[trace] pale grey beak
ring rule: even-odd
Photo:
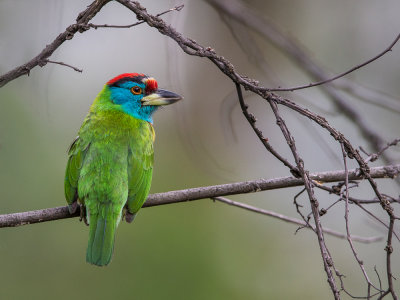
[[[154,92],[144,97],[143,97],[141,101],[143,106],[147,106],[152,105],[156,106],[167,105],[174,103],[184,98],[179,95],[174,93],[166,90],[159,89]]]

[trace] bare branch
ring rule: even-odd
[[[290,169],[290,171],[294,176],[299,177],[300,177],[299,170],[298,172],[297,168],[292,165],[283,157],[276,151],[273,148],[268,141],[268,139],[264,137],[262,133],[255,124],[256,123],[256,119],[253,115],[248,112],[248,107],[244,102],[240,85],[236,82],[236,88],[241,109],[248,122],[258,137],[261,142],[268,151],[272,154],[286,166]]]
[[[212,199],[221,202],[247,210],[272,217],[283,221],[301,226],[315,231],[315,227],[310,227],[307,223],[302,220],[295,218],[290,217],[271,211],[259,208],[246,204],[234,201],[230,199],[223,197],[214,197],[210,199]],[[352,235],[351,238],[355,241],[365,243],[369,243],[376,242],[382,240],[382,237],[363,237]],[[323,228],[323,232],[341,239],[345,239],[348,237],[344,234],[328,228]]]
[[[73,66],[62,62],[58,62],[46,59],[46,60],[43,61],[46,62],[40,64],[41,67],[45,65],[46,64],[44,63],[50,63],[57,64],[65,66],[71,68],[76,71],[81,73],[84,71],[81,69],[79,69]]]
[[[340,299],[340,292],[337,286],[335,275],[339,278],[343,290],[350,295],[344,288],[342,279],[343,275],[337,270],[324,240],[325,230],[321,223],[322,210],[314,193],[314,187],[321,187],[321,182],[345,181],[340,184],[339,191],[344,187],[345,196],[340,192],[340,198],[345,200],[346,235],[357,261],[362,269],[368,284],[368,299],[376,295],[380,295],[379,300],[389,294],[397,299],[393,284],[391,257],[393,251],[392,240],[394,233],[395,216],[392,204],[398,201],[380,192],[374,178],[388,177],[393,178],[399,174],[400,166],[390,162],[384,151],[390,146],[397,144],[397,140],[385,146],[385,142],[359,111],[355,108],[330,84],[322,85],[364,66],[388,52],[400,38],[399,34],[390,47],[374,58],[339,75],[332,78],[317,65],[295,41],[282,34],[277,28],[253,11],[249,10],[241,0],[224,1],[220,0],[208,0],[226,13],[264,36],[287,53],[313,78],[318,81],[314,86],[319,85],[332,99],[337,109],[356,123],[360,131],[377,154],[365,160],[345,136],[329,124],[326,119],[291,101],[275,94],[265,87],[260,87],[258,82],[236,72],[234,66],[210,47],[204,47],[193,40],[185,37],[158,17],[148,14],[146,9],[138,3],[127,0],[116,0],[134,13],[140,22],[125,26],[113,25],[96,25],[88,23],[109,0],[97,0],[78,16],[76,23],[70,26],[37,56],[26,64],[16,68],[0,77],[0,87],[12,80],[30,72],[37,65],[42,66],[47,63],[56,63],[80,70],[64,63],[51,61],[48,59],[61,44],[74,36],[75,32],[83,32],[92,28],[106,27],[119,28],[128,28],[145,22],[150,26],[155,28],[162,34],[170,37],[189,55],[208,58],[221,71],[235,83],[242,111],[251,126],[266,149],[287,166],[295,177],[287,177],[268,180],[259,180],[190,189],[150,195],[144,207],[208,198],[214,198],[226,195],[232,195],[293,186],[303,186],[308,195],[312,212],[302,220],[296,220],[316,233],[328,281],[335,299]],[[386,212],[390,220],[386,245],[386,256],[388,288],[384,292],[377,288],[377,294],[371,294],[371,283],[353,246],[348,223],[348,208],[351,200],[364,210],[364,208],[349,196],[350,180],[364,180],[368,181],[376,196],[376,200]],[[313,174],[309,174],[297,149],[294,138],[280,115],[278,105],[283,105],[313,121],[326,131],[341,145],[346,170]],[[241,86],[258,95],[270,104],[279,127],[293,155],[295,166],[291,164],[276,151],[272,147],[262,133],[255,125],[256,119],[248,111],[241,92]],[[66,206],[42,210],[4,215],[0,215],[0,227],[10,227],[78,216],[79,212],[75,215],[70,215]],[[288,221],[288,217],[249,206],[224,199],[233,205],[270,215]],[[389,162],[387,167],[370,168],[368,163],[380,155]],[[346,157],[357,160],[359,169],[348,171]],[[180,10],[181,5],[165,12]],[[308,223],[312,215],[316,225]],[[307,85],[289,90],[311,87]],[[299,205],[295,203],[299,212]],[[339,176],[334,178],[333,173]],[[276,89],[281,91],[286,89]]]
[[[393,252],[392,239],[394,227],[395,219],[396,218],[392,217],[390,219],[388,235],[387,240],[387,244],[385,248],[386,253],[387,251],[386,260],[386,264],[387,274],[388,284],[389,286],[388,291],[391,293],[394,300],[397,300],[398,298],[395,292],[395,290],[393,282],[393,278],[391,260],[391,256]]]
[[[45,62],[53,54],[55,50],[63,44],[66,40],[71,40],[78,31],[82,33],[90,28],[87,25],[90,20],[101,10],[103,6],[107,4],[111,0],[97,0],[88,6],[86,10],[82,11],[78,16],[75,23],[67,27],[65,31],[57,36],[55,40],[46,46],[38,55],[28,62],[20,66],[15,68],[4,75],[0,76],[0,87],[2,87],[11,81],[23,75],[29,74],[34,67],[39,66]]]
[[[95,29],[102,28],[115,28],[120,29],[127,28],[131,28],[138,25],[145,23],[145,21],[139,21],[137,22],[132,24],[126,25],[114,25],[104,24],[102,25],[89,23],[88,26]],[[181,11],[184,6],[184,4],[182,4],[174,7],[156,15],[154,16],[158,17],[167,13],[174,11]]]
[[[369,215],[388,229],[390,228],[387,224],[374,214],[365,208],[362,204],[367,204],[380,203],[379,199],[376,198],[371,200],[366,200],[358,199],[348,196],[349,200]],[[340,196],[340,191],[338,191],[336,186],[332,187],[325,186],[321,184],[320,185],[317,181],[313,181],[316,187],[329,192]],[[400,237],[397,235],[395,231],[393,231],[393,233],[397,239],[399,241],[400,241]],[[390,198],[389,202],[398,202]],[[389,198],[389,197],[385,195],[385,197]]]
[[[382,154],[385,151],[390,147],[392,146],[396,146],[400,141],[400,138],[398,138],[388,143],[383,148],[376,153],[369,156],[366,160],[366,162],[370,161],[373,162],[377,160]]]
[[[328,282],[332,291],[333,295],[336,300],[340,299],[340,293],[338,288],[332,271],[334,263],[329,251],[326,245],[321,223],[319,209],[318,210],[319,204],[317,199],[315,196],[312,182],[308,172],[304,167],[304,161],[298,154],[294,138],[293,137],[280,114],[276,102],[270,100],[269,103],[275,115],[277,125],[279,126],[296,162],[297,168],[304,182],[304,186],[307,192],[311,207],[315,225],[315,232],[318,238],[318,242],[324,266],[324,268],[328,278]]]
[[[153,194],[149,195],[147,200],[143,207],[148,207],[196,200],[210,198],[214,197],[257,192],[275,189],[302,186],[303,182],[301,178],[289,177],[282,177],[268,180],[262,179],[258,180],[241,182],[203,187]],[[33,211],[0,215],[0,227],[12,227],[43,222],[80,216],[78,211],[77,214],[70,215],[68,211],[67,207],[57,207]],[[400,173],[400,164],[392,166],[386,166],[371,168],[371,176],[375,178],[392,178]],[[310,178],[322,182],[329,182],[344,181],[345,172],[341,170],[339,171],[333,171],[310,174]],[[362,180],[363,177],[358,170],[354,169],[349,171],[349,178],[352,180]]]
[[[32,69],[37,66],[43,67],[46,63],[53,63],[69,67],[78,72],[82,72],[82,70],[65,63],[52,61],[48,59],[54,52],[58,48],[66,41],[72,39],[77,32],[83,33],[91,28],[95,28],[96,29],[101,27],[114,28],[129,28],[144,23],[144,21],[140,21],[130,25],[97,25],[88,23],[110,0],[97,0],[90,4],[86,10],[81,12],[78,16],[75,24],[68,26],[64,32],[58,35],[54,41],[49,44],[35,57],[28,62],[20,66],[15,68],[7,73],[0,76],[0,88],[7,84],[9,82],[23,75],[29,75]],[[180,11],[185,5],[179,5],[156,15],[157,17],[173,11]]]
[[[360,267],[364,277],[367,282],[368,286],[367,291],[368,291],[367,298],[370,298],[371,294],[371,292],[370,288],[372,287],[378,291],[380,291],[380,289],[374,286],[370,280],[366,271],[364,267],[363,262],[359,257],[354,245],[353,242],[350,232],[349,221],[349,180],[348,176],[347,157],[343,144],[341,144],[341,148],[342,152],[345,171],[345,192],[344,190],[345,196],[344,198],[345,202],[345,224],[347,240],[349,244],[352,251],[353,255],[357,262]]]
[[[374,105],[378,107],[386,109],[393,112],[400,113],[400,99],[394,97],[384,92],[380,91],[376,91],[368,87],[363,86],[350,80],[338,80],[333,83],[334,86],[366,102]]]
[[[394,40],[387,48],[377,55],[370,59],[354,67],[353,67],[346,71],[328,79],[323,80],[313,83],[296,87],[286,88],[279,88],[267,89],[270,91],[292,91],[304,89],[321,85],[331,82],[347,75],[373,62],[392,50],[392,49],[399,40],[400,38],[400,34],[398,34],[396,38]]]
[[[237,0],[223,1],[225,0],[208,0],[212,5],[260,34],[285,53],[289,55],[298,65],[314,79],[322,81],[330,77],[318,64],[313,61],[303,48],[294,39],[290,39],[287,34],[283,34],[275,25],[247,6],[243,1]],[[381,136],[375,129],[370,126],[368,121],[364,120],[363,115],[349,103],[348,99],[344,98],[332,85],[320,85],[323,90],[332,100],[338,111],[339,111],[355,123],[364,137],[370,143],[375,153],[384,145],[384,141]],[[243,82],[238,74],[234,74],[228,75],[234,71],[228,72],[221,70],[226,74],[234,81],[241,84],[246,88],[251,90],[261,96],[263,95],[262,91],[268,92],[269,88],[265,87],[255,87],[248,84],[249,82]],[[394,163],[385,155],[382,157],[388,165]]]

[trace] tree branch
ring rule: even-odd
[[[95,29],[102,28],[115,28],[120,29],[125,28],[131,28],[138,25],[145,23],[145,21],[139,21],[132,24],[126,25],[115,25],[103,24],[101,25],[97,24],[93,24],[91,23],[87,25],[90,26],[90,27]],[[182,4],[177,6],[160,13],[154,16],[158,17],[167,13],[174,11],[180,11],[185,6]]]
[[[303,160],[300,156],[297,150],[295,140],[288,128],[284,120],[281,116],[277,104],[273,101],[268,101],[275,115],[277,125],[279,126],[285,138],[295,160],[299,172],[304,182],[304,186],[308,195],[314,219],[315,227],[315,232],[318,238],[318,243],[320,248],[321,256],[323,260],[324,268],[328,278],[328,282],[334,296],[335,300],[340,300],[340,292],[337,286],[332,269],[334,269],[334,263],[325,242],[319,209],[319,203],[314,193],[314,186],[308,171],[305,169]],[[349,172],[345,169],[345,176]]]
[[[176,203],[223,196],[257,192],[276,189],[294,187],[303,185],[303,181],[301,178],[289,177],[282,177],[268,180],[263,179],[204,187],[200,187],[154,194],[149,195],[143,207],[148,207]],[[75,217],[79,216],[79,211],[71,215],[65,205],[61,207],[57,207],[25,212],[0,215],[0,228],[5,227],[13,227]],[[345,170],[331,171],[310,174],[310,179],[320,182],[336,182],[345,180]],[[371,177],[376,178],[392,178],[400,173],[400,164],[396,165],[371,168]],[[361,180],[364,178],[357,169],[348,171],[349,180]]]
[[[31,70],[36,66],[40,66],[42,67],[48,63],[53,63],[69,67],[78,72],[82,72],[82,70],[65,63],[52,61],[48,59],[54,52],[59,47],[67,40],[71,40],[78,31],[82,33],[92,28],[96,29],[101,27],[108,28],[129,28],[144,23],[144,21],[140,21],[129,25],[109,25],[105,24],[103,25],[89,24],[89,22],[110,0],[97,0],[90,4],[87,9],[79,13],[75,24],[68,26],[64,32],[58,35],[54,41],[49,44],[35,57],[28,62],[0,76],[0,88],[7,84],[9,82],[23,75],[29,75]],[[180,11],[184,5],[179,5],[156,15],[157,17],[173,11]]]
[[[40,65],[41,67],[45,65],[46,63],[50,63],[57,64],[68,67],[74,70],[75,71],[82,73],[83,71],[83,70],[68,64],[61,62],[54,61],[47,59],[45,59]]]
[[[391,203],[395,202],[395,199],[381,193],[373,178],[394,177],[400,173],[400,165],[394,165],[386,156],[385,150],[399,141],[391,142],[385,149],[383,137],[365,120],[363,115],[355,108],[331,85],[321,85],[332,80],[306,53],[295,41],[282,34],[279,30],[256,13],[250,10],[239,0],[224,1],[220,0],[209,0],[226,13],[263,35],[289,54],[312,77],[317,81],[333,101],[337,109],[357,124],[363,136],[372,146],[377,154],[364,160],[356,149],[344,135],[329,124],[326,119],[291,101],[275,94],[265,87],[260,87],[258,82],[236,72],[234,66],[226,59],[218,54],[210,47],[204,47],[193,40],[185,37],[158,17],[150,15],[139,3],[126,0],[116,0],[135,13],[138,19],[157,29],[160,33],[174,39],[184,52],[190,55],[208,58],[228,77],[234,82],[240,92],[240,85],[268,101],[275,115],[278,124],[292,152],[297,166],[293,166],[276,152],[263,136],[261,131],[255,126],[256,118],[247,111],[245,103],[241,101],[242,110],[250,124],[264,146],[291,170],[293,175],[301,175],[301,178],[287,177],[268,180],[258,180],[182,190],[150,195],[144,207],[208,198],[214,198],[222,196],[254,192],[265,190],[298,186],[305,186],[311,206],[312,213],[308,214],[308,220],[313,214],[315,225],[305,222],[317,235],[325,269],[335,299],[340,299],[339,291],[336,285],[335,274],[340,280],[342,289],[347,293],[343,286],[342,275],[337,270],[324,240],[324,229],[321,223],[322,210],[318,208],[318,201],[314,194],[314,187],[321,187],[320,182],[346,181],[340,185],[345,187],[346,219],[348,223],[348,206],[352,200],[348,193],[349,181],[367,179],[379,202],[390,218],[386,248],[388,289],[383,294],[379,288],[380,298],[390,293],[397,300],[392,280],[391,255],[393,251],[392,242],[396,217]],[[279,113],[278,105],[283,105],[313,121],[328,132],[342,146],[343,156],[356,160],[360,169],[349,171],[345,162],[345,170],[311,174],[304,168],[304,163],[296,148],[294,138]],[[12,80],[30,72],[37,65],[42,66],[49,62],[61,64],[74,68],[66,64],[52,61],[48,59],[59,46],[68,39],[72,39],[75,33],[98,27],[129,27],[137,25],[139,22],[127,26],[87,24],[109,0],[96,0],[86,10],[79,14],[75,24],[71,25],[37,56],[27,63],[0,77],[0,88]],[[41,210],[4,215],[0,215],[0,227],[10,227],[78,216],[79,212],[73,215],[69,214],[67,207],[59,207]],[[368,161],[372,161],[380,155],[392,166],[373,168],[369,168]],[[389,51],[400,38],[400,34],[389,48],[375,58],[352,69],[360,68]],[[372,296],[370,292],[371,284],[367,276],[368,288],[368,299]],[[346,222],[347,239],[351,242],[350,231]],[[253,211],[262,213],[260,209],[251,207]],[[356,261],[360,261],[355,253]]]
[[[399,40],[400,39],[400,35],[399,33],[396,37],[388,47],[380,53],[372,58],[360,64],[353,67],[348,70],[330,78],[313,83],[308,84],[296,87],[284,88],[277,88],[269,89],[269,91],[292,91],[304,89],[321,85],[331,82],[347,75],[373,62],[392,50],[392,49]]]
[[[87,25],[90,20],[101,10],[103,6],[107,4],[111,0],[97,0],[90,4],[87,9],[81,12],[76,19],[76,23],[71,25],[67,27],[65,31],[57,36],[55,40],[44,48],[38,55],[28,62],[20,66],[15,68],[4,75],[0,76],[0,87],[2,87],[11,81],[23,75],[28,74],[28,76],[30,72],[34,67],[42,65],[47,62],[46,60],[52,55],[57,48],[67,40],[71,40],[78,31],[82,33],[90,28]]]
[[[294,224],[299,225],[303,228],[307,228],[313,230],[316,228],[310,226],[304,221],[299,219],[286,216],[272,211],[266,210],[242,203],[231,200],[224,197],[213,197],[212,199],[229,205],[234,206],[260,214],[269,216],[290,223]],[[351,234],[351,238],[355,241],[365,243],[369,243],[376,242],[382,240],[382,237],[363,237],[352,235]],[[328,228],[322,228],[323,232],[341,239],[346,239],[347,235]]]
[[[284,34],[272,23],[250,8],[242,1],[238,0],[232,0],[228,1],[222,0],[206,0],[212,5],[231,17],[247,26],[264,37],[283,52],[287,54],[312,78],[319,81],[327,80],[330,76],[315,62],[311,59],[304,48],[295,41]],[[381,136],[370,124],[357,109],[352,106],[346,98],[342,95],[330,84],[320,85],[323,90],[332,100],[338,111],[345,115],[348,119],[355,123],[364,137],[370,144],[375,152],[379,151],[385,143]],[[269,91],[270,89],[266,87],[260,87],[258,92],[251,90],[261,95],[261,91]],[[385,163],[389,164],[393,163],[390,158],[385,155],[383,157]],[[234,81],[240,83],[245,87],[238,79]]]

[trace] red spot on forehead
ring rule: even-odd
[[[125,73],[121,74],[112,79],[107,82],[108,85],[112,85],[112,84],[116,83],[116,82],[126,78],[132,78],[132,79],[136,77],[140,77],[144,78],[147,77],[146,75],[138,73]]]
[[[148,94],[158,89],[158,85],[157,81],[153,78],[148,78],[146,82],[146,94]]]

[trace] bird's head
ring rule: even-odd
[[[110,91],[110,97],[113,104],[120,105],[122,110],[126,113],[132,116],[152,123],[152,114],[161,106],[171,104],[182,99],[182,97],[174,93],[162,89],[158,89],[158,85],[156,80],[143,74],[133,73],[124,73],[114,78],[107,82],[107,85]]]

